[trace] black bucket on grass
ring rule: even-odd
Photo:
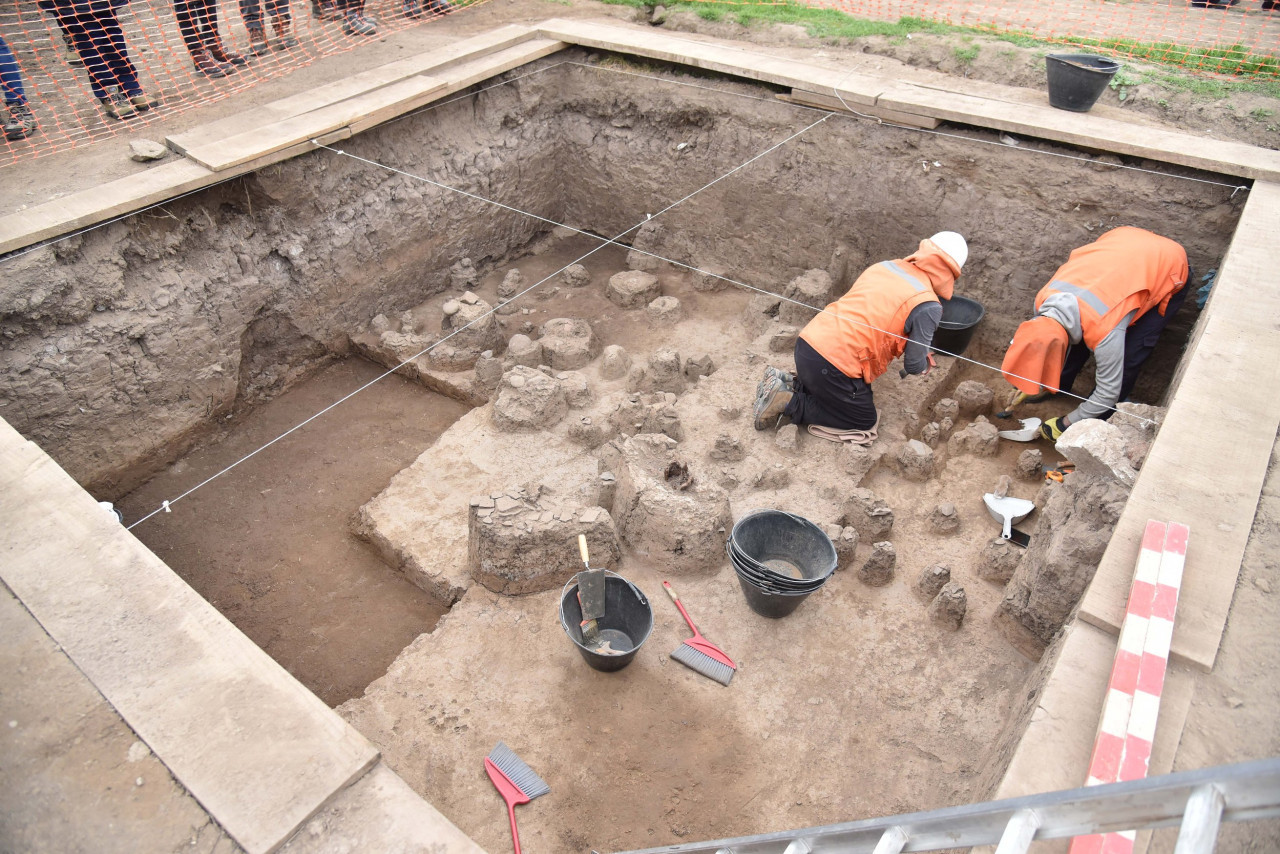
[[[750,608],[762,616],[777,618],[792,613],[804,599],[823,586],[836,568],[837,556],[830,538],[812,522],[797,515],[775,510],[762,510],[747,515],[735,524],[725,547]]]
[[[1116,59],[1090,54],[1048,54],[1046,60],[1049,101],[1051,106],[1068,111],[1085,112],[1091,109],[1122,65]]]
[[[609,672],[620,670],[630,663],[651,632],[654,623],[652,608],[644,594],[633,584],[615,573],[607,572],[605,580],[605,615],[597,621],[601,645],[607,642],[612,652],[600,652],[600,645],[593,647],[584,643],[581,630],[582,612],[577,593],[576,576],[568,582],[562,592],[559,611],[562,627],[589,666],[598,671]]]
[[[931,345],[932,350],[946,354],[961,355],[969,345],[977,326],[985,316],[985,308],[980,302],[966,297],[955,296],[950,299],[940,300],[943,311],[941,320],[935,333]]]

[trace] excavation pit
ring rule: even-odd
[[[544,63],[536,73],[343,143],[345,150],[590,232],[580,235],[324,151],[171,204],[171,218],[137,219],[35,254],[19,272],[81,298],[77,314],[53,317],[34,300],[21,311],[5,391],[9,417],[93,491],[141,511],[149,479],[244,403],[274,396],[325,361],[356,352],[397,366],[420,340],[442,339],[468,293],[494,307],[500,337],[451,347],[449,358],[416,357],[399,373],[469,408],[369,501],[354,502],[329,525],[354,528],[392,567],[451,613],[436,629],[413,640],[375,683],[339,708],[410,785],[488,850],[505,847],[507,824],[477,763],[499,739],[551,782],[553,795],[520,814],[525,845],[549,850],[637,848],[928,808],[977,796],[999,770],[997,744],[1034,670],[992,623],[1006,592],[979,570],[995,530],[980,501],[1000,474],[1013,474],[1025,446],[999,441],[983,456],[983,412],[937,413],[964,380],[1004,391],[997,375],[944,357],[928,378],[885,375],[875,386],[882,438],[870,450],[840,446],[797,431],[753,431],[750,399],[766,363],[790,368],[790,347],[805,310],[743,287],[789,296],[826,277],[835,296],[868,264],[910,253],[919,239],[945,227],[964,231],[973,250],[957,291],[983,302],[988,314],[965,355],[990,363],[1066,253],[1113,224],[1139,224],[1183,242],[1201,270],[1221,257],[1240,209],[1230,191],[1117,168],[1119,163],[1060,161],[892,127],[829,118],[776,101],[765,88],[716,78],[688,88],[682,72],[656,69],[660,84],[593,66],[579,53],[570,64]],[[617,570],[650,595],[671,576],[698,627],[740,663],[729,689],[702,678],[663,655],[687,637],[678,613],[657,597],[652,641],[624,672],[604,675],[583,668],[556,628],[556,589],[577,566],[574,541],[564,539],[563,569],[508,596],[474,580],[467,516],[470,497],[518,491],[543,514],[606,505],[623,544]],[[723,528],[756,507],[780,507],[860,536],[833,579],[782,623],[752,615],[735,583],[718,528],[719,546],[651,523],[663,508],[650,485],[687,499]],[[958,631],[933,622],[912,589],[920,573],[943,563],[968,596]],[[548,379],[563,403],[520,422],[534,429],[498,429],[492,416],[502,390],[539,384]],[[585,321],[603,349],[576,368],[549,363],[566,348],[536,349],[550,321]],[[873,588],[856,571],[883,540],[897,544],[893,581]],[[619,273],[652,276],[655,298],[621,306],[609,285]],[[848,505],[859,486],[893,508],[892,527],[872,533],[875,518]],[[934,455],[923,480],[908,479],[897,451],[914,439]],[[803,129],[799,137],[668,211],[664,208]],[[514,336],[525,335],[536,364],[506,365]],[[512,268],[533,288],[513,301],[501,291]],[[950,503],[960,524],[940,537],[932,517]],[[689,467],[685,490],[668,484],[674,453]],[[625,769],[602,800],[596,768]],[[492,389],[483,380],[485,353],[505,363]],[[599,250],[596,235],[621,235],[629,247]],[[575,262],[587,269],[588,281],[558,275]],[[1019,495],[1037,499],[1040,483],[1020,482]],[[618,484],[605,502],[602,472]],[[1163,386],[1141,391],[1158,404]]]

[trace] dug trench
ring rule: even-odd
[[[287,665],[377,745],[392,768],[488,850],[507,846],[507,821],[479,761],[501,739],[551,784],[551,794],[520,810],[522,836],[531,850],[618,849],[773,830],[939,806],[981,796],[998,770],[1000,747],[1039,678],[1033,662],[1072,610],[1126,495],[1123,464],[1046,485],[1025,451],[1056,463],[1053,447],[999,441],[991,417],[1007,387],[991,369],[945,357],[932,375],[900,379],[892,368],[875,386],[882,436],[869,450],[838,446],[792,428],[755,432],[749,409],[765,364],[790,367],[790,343],[811,312],[768,293],[822,306],[871,262],[905,255],[934,230],[958,229],[971,244],[959,291],[988,310],[966,357],[993,363],[1038,289],[1071,250],[1113,225],[1139,225],[1181,241],[1198,270],[1217,266],[1241,207],[1229,188],[1124,168],[1118,159],[1065,160],[801,109],[757,86],[646,65],[642,79],[619,58],[568,52],[514,73],[501,85],[342,142],[343,153],[323,150],[3,263],[3,415],[99,497],[120,502],[131,522],[363,382],[409,359],[388,379],[303,428],[317,437],[261,470],[297,433],[220,477],[220,499],[196,506],[201,490],[134,530],[260,644],[306,652]],[[764,506],[799,513],[828,528],[841,548],[840,570],[792,615],[775,621],[751,613],[722,549],[733,520]],[[656,627],[632,664],[614,675],[590,670],[564,635],[556,611],[562,585],[579,566],[574,538],[587,531],[594,555],[649,594]],[[688,633],[659,583],[672,579],[697,624],[740,665],[726,689],[668,657]],[[1037,506],[1027,553],[1002,544],[980,498],[1004,474]],[[916,589],[940,565],[965,595],[963,620]],[[1134,416],[1113,419],[1117,452],[1136,466],[1151,432]],[[897,561],[888,584],[863,570],[876,542],[892,542]],[[1160,360],[1168,377],[1195,315],[1190,306]],[[295,493],[341,487],[344,498],[308,511]],[[674,460],[687,466],[693,481],[679,491],[655,475]],[[1141,393],[1159,405],[1167,388],[1153,380]],[[605,250],[595,235],[624,236]]]

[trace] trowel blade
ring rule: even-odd
[[[589,569],[578,573],[577,577],[578,591],[584,620],[596,620],[605,615],[605,569]]]

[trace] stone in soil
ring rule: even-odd
[[[952,534],[958,531],[961,523],[957,509],[952,502],[944,502],[936,505],[929,518],[929,524],[932,531],[939,534]]]
[[[723,560],[725,545],[732,522],[728,494],[721,488],[700,475],[699,471],[677,455],[675,441],[666,436],[646,434],[633,436],[618,444],[606,445],[601,458],[617,476],[614,512],[620,536],[630,549],[673,571],[690,572],[715,570]],[[688,475],[677,488],[673,488],[669,473],[673,464],[683,466]]]
[[[536,368],[543,363],[543,348],[540,342],[532,340],[527,334],[515,334],[508,342],[503,362],[507,367],[522,366],[532,368]]]
[[[605,347],[602,356],[600,368],[600,377],[605,380],[614,380],[621,379],[626,376],[631,366],[631,358],[625,349],[619,345],[610,345]]]
[[[1019,456],[1016,463],[1016,472],[1021,479],[1035,481],[1043,478],[1043,455],[1041,449],[1033,448],[1022,452]]]
[[[573,288],[580,288],[589,285],[591,281],[591,276],[586,267],[580,264],[571,264],[561,273],[561,280],[566,287]]]
[[[967,610],[967,598],[963,587],[953,581],[945,584],[927,608],[929,617],[935,624],[952,631],[957,631],[961,626]]]
[[[950,456],[970,455],[980,457],[994,457],[998,451],[999,438],[997,428],[983,419],[975,422],[950,437],[947,447]]]
[[[990,411],[994,397],[993,391],[983,383],[973,380],[967,380],[960,383],[954,391],[955,399],[961,416],[968,418],[986,414]]]
[[[890,583],[894,577],[896,564],[896,550],[892,543],[885,541],[873,543],[871,555],[858,571],[858,579],[869,586],[877,587],[884,586]]]
[[[931,602],[951,579],[950,568],[944,565],[933,565],[922,570],[915,584],[915,589],[922,599],[927,602]]]
[[[898,471],[904,479],[914,482],[924,482],[931,478],[935,471],[935,457],[934,452],[930,446],[921,441],[913,439],[901,445],[896,455]]]
[[[552,369],[558,371],[572,370],[587,366],[600,352],[601,346],[588,321],[574,318],[555,318],[543,324],[540,331],[540,339],[545,359]]]
[[[657,327],[668,327],[676,325],[683,317],[680,301],[674,296],[663,296],[651,301],[645,310],[650,323]]]
[[[540,371],[517,364],[505,373],[501,382],[494,402],[492,415],[495,428],[505,432],[533,432],[547,429],[558,423],[566,414],[568,406],[564,391],[559,382]]]
[[[854,527],[861,537],[871,539],[882,537],[892,529],[894,521],[894,513],[888,504],[869,489],[855,488],[842,505],[842,524]]]
[[[538,489],[520,487],[489,495],[473,497],[469,504],[468,530],[469,540],[469,568],[474,579],[495,592],[514,595],[543,591],[562,585],[581,568],[578,550],[573,544],[580,533],[586,536],[593,567],[609,568],[616,565],[622,554],[613,522],[605,508],[553,502]]]
[[[789,299],[781,304],[776,317],[785,324],[800,327],[805,325],[824,307],[834,299],[834,286],[830,274],[820,269],[810,269],[788,283],[782,294]]]
[[[606,296],[612,302],[622,308],[637,308],[645,306],[662,295],[657,277],[650,273],[642,271],[629,271],[615,274],[609,280],[606,290]]]

